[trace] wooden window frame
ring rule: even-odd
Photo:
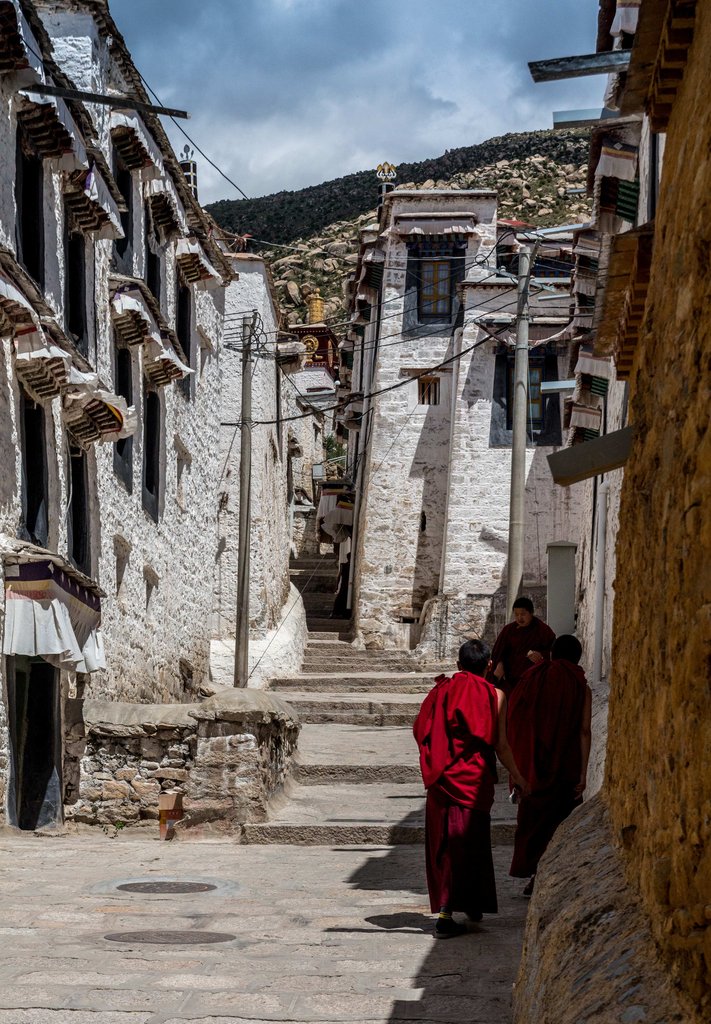
[[[450,258],[422,259],[419,265],[418,296],[418,317],[419,321],[440,320],[447,320],[451,318],[454,277],[453,273],[452,262]]]
[[[441,397],[441,377],[434,375],[430,376],[422,376],[417,379],[417,388],[418,406],[427,407],[440,405]]]

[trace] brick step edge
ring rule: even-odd
[[[414,722],[416,711],[410,714],[375,715],[364,712],[360,714],[354,712],[338,715],[327,712],[312,713],[299,711],[296,707],[299,720],[302,724],[324,725],[329,724],[352,725],[376,727],[387,726],[412,726]]]
[[[404,783],[419,782],[421,777],[419,766],[397,765],[345,765],[297,764],[292,767],[292,778],[303,785],[328,785],[334,783]]]
[[[236,841],[242,844],[259,845],[339,846],[352,845],[376,845],[381,846],[423,844],[425,837],[425,825],[393,825],[365,824],[348,826],[268,822],[241,825]],[[493,846],[512,845],[515,832],[515,821],[498,821],[491,824],[491,840]]]

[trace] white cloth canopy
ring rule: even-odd
[[[106,666],[100,630],[101,611],[99,598],[79,582],[76,577],[49,560],[33,560],[5,564],[5,623],[2,653],[10,655],[38,656],[60,668],[90,673]]]
[[[104,442],[113,442],[134,434],[137,427],[137,417],[135,407],[129,407],[125,399],[102,388],[97,373],[84,373],[71,366],[69,373],[69,386],[63,395],[63,416],[68,425],[77,427],[82,421],[90,420],[94,432],[98,435],[97,439]],[[87,432],[82,430],[80,436]]]

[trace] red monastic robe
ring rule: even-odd
[[[535,873],[539,860],[558,826],[582,800],[574,794],[581,775],[581,731],[587,686],[584,671],[578,666],[561,658],[550,662],[545,661],[529,669],[521,678],[511,696],[508,713],[507,731],[510,744],[518,769],[531,785],[532,791],[529,797],[522,798],[519,804],[513,859],[510,874],[516,877],[527,877]]]
[[[494,669],[499,662],[503,663],[505,675],[503,680],[498,683],[509,698],[520,677],[534,664],[527,657],[528,650],[538,651],[544,658],[548,659],[556,635],[545,622],[534,616],[528,626],[520,627],[514,622],[507,624],[500,632],[493,647],[491,659]]]
[[[431,907],[434,913],[443,907],[472,914],[497,912],[497,904],[490,836],[490,816],[496,778],[494,746],[497,738],[498,703],[495,688],[485,680],[468,672],[458,672],[453,677],[439,676],[434,687],[425,699],[413,727],[420,754],[420,764],[427,795],[426,818],[426,865]]]

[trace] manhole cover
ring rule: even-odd
[[[105,940],[128,943],[162,944],[166,945],[201,944],[206,944],[232,941],[236,939],[235,935],[224,933],[192,931],[174,931],[146,930],[131,932],[112,933],[104,936]]]
[[[158,881],[147,881],[118,884],[117,890],[140,893],[180,894],[206,892],[218,888],[215,884],[200,882]]]

